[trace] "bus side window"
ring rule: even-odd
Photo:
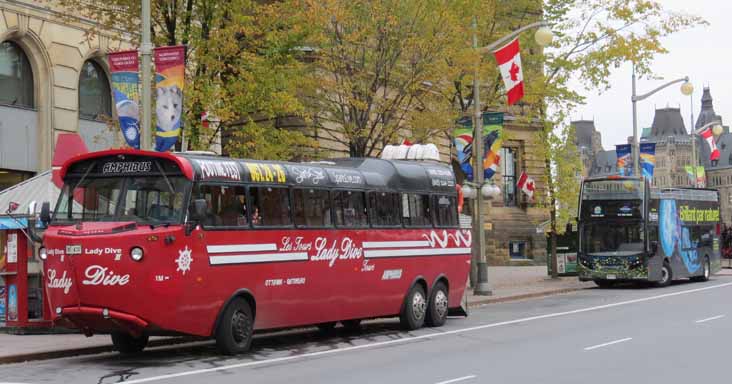
[[[365,193],[360,191],[336,191],[334,194],[334,205],[336,217],[336,225],[340,227],[363,227],[368,225],[368,221],[365,202]]]
[[[226,227],[247,226],[248,222],[246,208],[246,197],[245,188],[241,186],[205,185],[201,185],[194,191],[191,203],[197,199],[205,199],[207,203],[207,213],[202,223],[204,227]]]
[[[289,189],[284,187],[250,187],[251,208],[252,212],[251,219],[253,225],[258,226],[287,226],[292,224],[290,213],[291,209],[289,193]]]
[[[295,224],[299,227],[323,227],[332,225],[331,215],[330,200],[329,192],[327,190],[315,189],[294,189],[294,216]]]
[[[400,210],[399,201],[400,197],[398,193],[382,192],[368,192],[369,202],[369,216],[374,226],[389,227],[400,226],[400,219],[399,214]]]
[[[433,207],[435,215],[435,225],[438,227],[456,227],[458,222],[457,215],[457,210],[456,199],[454,196],[436,195],[433,198]]]
[[[402,215],[405,226],[414,227],[424,227],[431,226],[431,219],[429,207],[429,195],[413,194],[402,194]]]

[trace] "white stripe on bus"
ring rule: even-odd
[[[419,247],[427,247],[430,245],[428,241],[376,241],[372,242],[363,242],[363,249],[372,248],[386,248]]]
[[[221,253],[244,252],[267,251],[277,251],[277,246],[273,243],[268,244],[246,244],[224,245],[215,245],[207,246],[208,253]]]
[[[471,248],[432,248],[430,249],[383,250],[368,250],[364,251],[364,258],[377,258],[402,257],[436,255],[448,255],[471,254]]]
[[[278,253],[256,254],[237,255],[215,256],[209,256],[210,265],[240,264],[253,263],[268,262],[291,261],[305,261],[309,260],[308,252],[295,252],[293,253]]]

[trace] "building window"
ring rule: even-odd
[[[513,206],[517,205],[518,197],[516,190],[516,170],[517,166],[516,149],[504,147],[505,148],[501,148],[501,172],[503,177],[504,193],[503,197],[505,206]]]
[[[111,92],[108,79],[104,71],[100,65],[93,61],[87,59],[82,68],[79,80],[79,117],[84,119],[95,120],[100,120],[103,116],[112,116],[111,107]]]
[[[10,170],[0,169],[0,191],[13,186],[19,183],[32,177],[34,173],[16,171]],[[0,209],[4,209],[8,207],[6,207]],[[0,252],[0,258],[2,255]]]
[[[14,106],[28,108],[34,108],[34,85],[32,68],[26,55],[18,45],[10,41],[0,42],[0,104],[4,104]]]
[[[511,259],[527,259],[526,249],[526,245],[527,245],[526,241],[513,240],[509,242],[509,255]]]

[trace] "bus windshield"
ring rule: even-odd
[[[131,176],[127,177],[104,177],[68,178],[61,194],[52,223],[60,224],[81,221],[133,221],[139,224],[174,224],[183,222],[185,210],[185,195],[189,183],[186,178],[178,176],[171,177],[151,176]]]
[[[632,221],[624,221],[615,223],[605,222],[592,222],[586,223],[583,227],[583,234],[582,239],[584,252],[588,254],[603,256],[614,256],[633,255],[643,251],[644,248],[643,225],[639,219]]]
[[[593,180],[585,181],[582,190],[582,200],[643,200],[644,194],[644,185],[639,179],[610,179],[608,180]]]

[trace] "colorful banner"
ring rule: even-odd
[[[7,289],[8,302],[7,309],[7,321],[18,321],[18,303],[17,286],[14,284],[10,284]]]
[[[114,97],[117,112],[120,124],[120,128],[124,138],[129,146],[138,149],[140,148],[139,109],[139,104],[138,71],[139,67],[138,52],[134,51],[113,52],[109,54],[108,58]]]
[[[487,180],[491,179],[497,170],[500,163],[500,150],[502,143],[502,137],[503,113],[483,112],[483,126],[484,152],[482,161],[484,169],[484,178]],[[454,141],[458,160],[467,180],[473,181],[472,151],[473,137],[472,117],[464,117],[457,122],[460,127],[454,129]]]
[[[168,151],[175,145],[180,134],[183,102],[183,95],[185,72],[185,46],[157,47],[154,52],[154,59],[156,71],[156,136],[155,151]]]
[[[631,144],[623,144],[621,145],[616,145],[617,166],[618,172],[620,176],[632,176]]]
[[[655,165],[656,161],[655,154],[655,143],[640,143],[640,161],[642,174],[644,178],[652,179],[654,172]]]
[[[684,168],[687,173],[688,179],[692,185],[698,188],[705,188],[706,185],[705,170],[704,166],[697,166],[695,175],[693,166],[685,166]],[[696,177],[696,184],[694,181]]]

